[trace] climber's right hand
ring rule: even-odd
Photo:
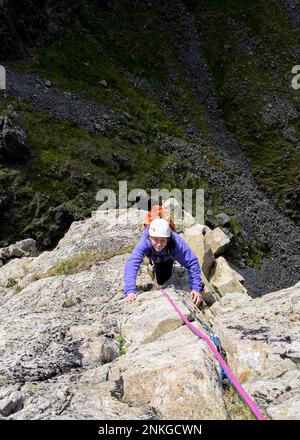
[[[136,300],[137,296],[136,293],[129,293],[127,296],[127,301],[132,301]]]

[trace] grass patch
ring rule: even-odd
[[[126,354],[125,343],[126,341],[124,336],[120,335],[121,336],[117,336],[116,339],[117,342],[119,347],[120,356],[124,355]]]
[[[238,264],[242,262],[246,265],[250,267],[254,267],[259,268],[262,264],[263,258],[269,256],[269,248],[267,240],[264,242],[259,243],[255,241],[245,239],[245,233],[241,225],[235,217],[231,217],[230,222],[230,229],[233,235],[229,248],[225,251],[225,258],[228,258]]]
[[[252,242],[250,242],[248,246],[249,250],[247,255],[245,259],[245,262],[247,266],[255,268],[259,268],[262,264],[263,252],[257,245]]]
[[[226,407],[229,420],[256,420],[256,418],[248,407],[241,399],[232,385],[224,388],[223,392],[223,396],[224,402]]]
[[[230,227],[232,232],[235,237],[237,237],[241,236],[242,230],[242,228],[239,222],[235,218],[231,217],[230,222]]]
[[[9,277],[6,284],[6,288],[11,288],[17,285],[18,284],[15,278],[14,277],[10,277],[10,279]]]
[[[39,277],[42,278],[63,275],[69,275],[81,272],[89,269],[98,262],[106,260],[118,255],[132,252],[135,244],[131,244],[119,249],[115,249],[110,251],[102,251],[98,249],[93,249],[85,251],[78,252],[70,257],[62,260],[57,263],[53,266],[44,274]]]

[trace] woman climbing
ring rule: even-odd
[[[136,299],[136,279],[138,270],[145,256],[147,256],[153,266],[153,271],[154,279],[159,286],[164,283],[171,277],[174,260],[177,261],[188,270],[192,299],[198,307],[202,301],[202,289],[201,270],[196,256],[185,242],[171,227],[175,228],[171,221],[160,217],[154,218],[148,226],[144,223],[145,228],[139,241],[126,262],[124,272],[124,279],[125,295],[130,302]],[[153,215],[149,212],[150,220]]]

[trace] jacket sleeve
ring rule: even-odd
[[[124,271],[124,292],[126,297],[130,293],[136,293],[136,283],[137,273],[140,266],[145,255],[145,252],[147,248],[146,235],[144,232],[141,238],[134,248],[130,256],[127,260],[125,264]]]
[[[193,252],[184,240],[177,234],[173,232],[173,236],[176,242],[176,246],[173,255],[176,260],[183,266],[188,269],[190,286],[191,290],[202,291],[203,285],[201,275],[201,271],[197,256]]]

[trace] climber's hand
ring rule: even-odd
[[[132,301],[136,300],[137,296],[135,293],[129,293],[127,296],[127,301]]]
[[[201,293],[193,290],[191,293],[193,302],[198,306],[202,303],[203,299],[202,298]]]

